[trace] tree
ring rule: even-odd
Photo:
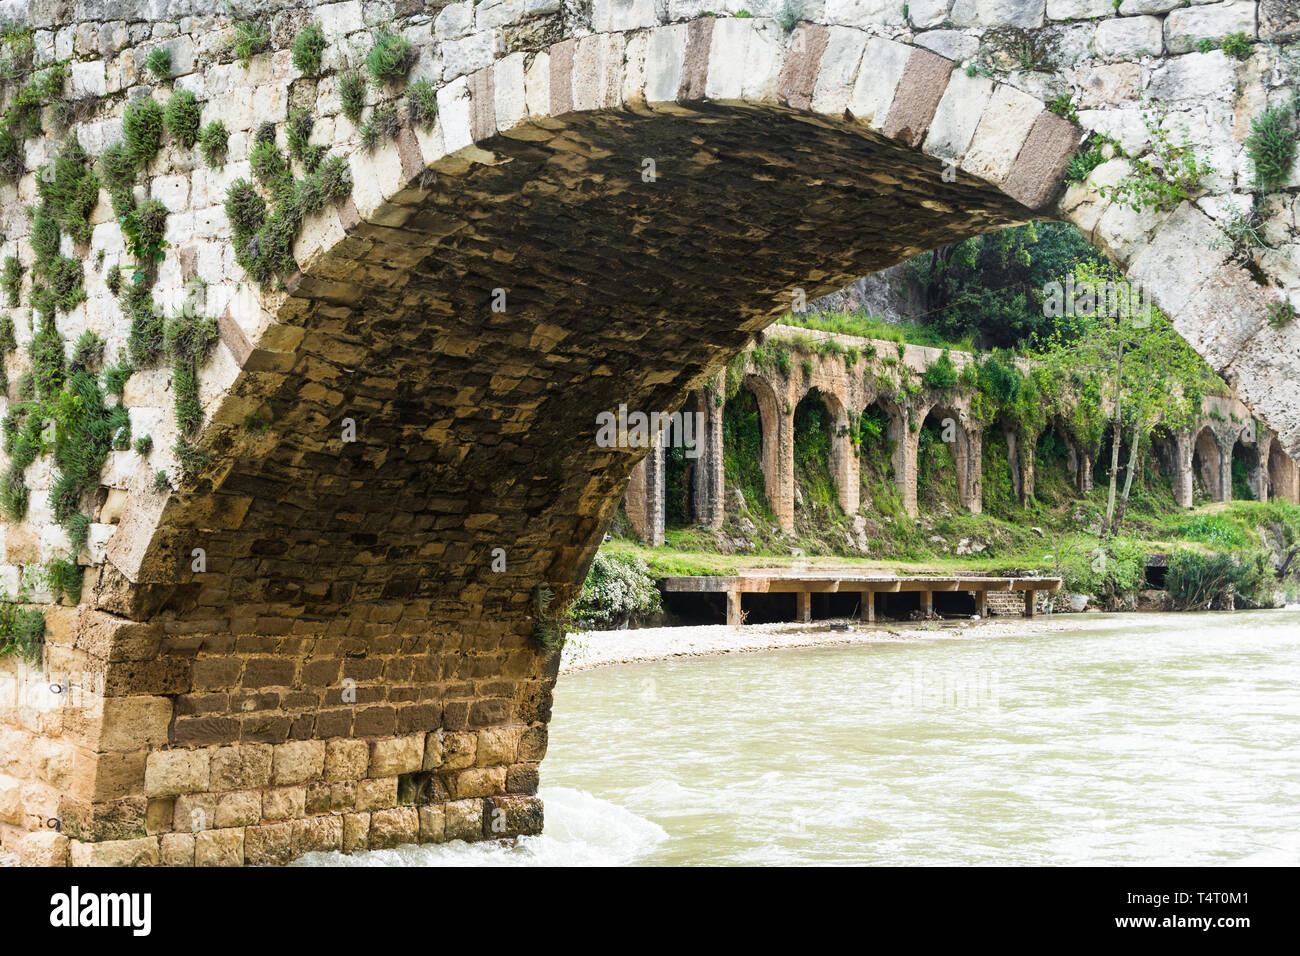
[[[1010,348],[1049,336],[1062,325],[1043,313],[1043,291],[1047,284],[1071,271],[1080,262],[1102,265],[1103,259],[1074,227],[1060,223],[1032,223],[977,237],[921,255],[909,261],[906,271],[910,280],[918,286],[925,309],[924,323],[935,328],[943,337],[955,341],[974,334],[978,345],[985,348]]]
[[[1140,452],[1157,423],[1176,431],[1189,426],[1200,414],[1202,398],[1207,391],[1222,389],[1222,382],[1174,329],[1171,323],[1139,290],[1123,279],[1113,267],[1087,262],[1079,263],[1061,286],[1064,293],[1062,324],[1046,341],[1038,359],[1047,378],[1059,383],[1058,393],[1080,388],[1082,378],[1089,375],[1099,380],[1103,411],[1111,431],[1111,456],[1106,513],[1106,533],[1117,533],[1126,511]],[[1122,490],[1118,484],[1121,448],[1126,431],[1129,439],[1129,451]]]

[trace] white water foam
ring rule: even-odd
[[[637,864],[668,837],[662,827],[610,802],[564,786],[542,790],[546,818],[545,831],[541,836],[523,837],[513,844],[497,841],[470,844],[460,841],[436,845],[411,845],[350,855],[335,852],[307,854],[291,865],[383,867],[404,866],[611,866]]]

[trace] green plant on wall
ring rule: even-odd
[[[1181,143],[1174,143],[1163,118],[1154,112],[1148,111],[1143,114],[1150,141],[1150,154],[1140,158],[1129,157],[1133,173],[1114,186],[1102,186],[1098,193],[1138,212],[1151,208],[1165,210],[1171,209],[1200,191],[1203,178],[1213,171],[1209,165],[1197,159],[1185,128]]]
[[[374,42],[366,61],[367,68],[372,79],[376,84],[394,82],[404,77],[414,63],[416,54],[409,40],[386,27],[381,27],[375,36]]]
[[[320,73],[323,50],[327,47],[323,31],[320,25],[314,22],[306,25],[296,34],[290,45],[293,65],[305,76],[314,76]]]
[[[213,120],[204,127],[200,136],[200,148],[206,162],[211,166],[220,167],[224,165],[228,149],[228,133],[224,124],[221,120]]]
[[[1295,110],[1289,106],[1277,106],[1267,110],[1252,122],[1251,131],[1246,141],[1246,150],[1254,167],[1254,184],[1259,190],[1270,191],[1280,188],[1289,180],[1296,155],[1297,133],[1295,126]]]
[[[188,90],[179,90],[170,98],[165,111],[165,124],[168,132],[176,142],[185,148],[192,148],[198,140],[201,108],[194,93]]]

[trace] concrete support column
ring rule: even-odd
[[[869,623],[875,623],[876,619],[874,596],[874,592],[870,591],[863,591],[860,595],[860,620]]]
[[[811,621],[811,593],[807,591],[796,592],[797,606],[797,620],[803,623],[807,623]]]
[[[1028,618],[1032,618],[1036,616],[1036,591],[1027,589],[1024,593],[1024,616]]]
[[[743,618],[741,604],[741,593],[737,590],[726,592],[726,623],[730,626],[740,626],[743,622]]]
[[[975,613],[982,619],[987,617],[987,592],[983,590],[973,592],[975,603]]]
[[[928,590],[919,592],[920,602],[920,610],[923,618],[928,619],[933,617],[933,592]]]
[[[1175,502],[1181,507],[1191,507],[1194,499],[1194,476],[1193,465],[1194,441],[1191,433],[1181,432],[1174,436],[1175,461],[1171,478],[1171,483]]]

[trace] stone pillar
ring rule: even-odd
[[[644,460],[645,466],[645,525],[641,535],[642,542],[654,546],[664,545],[665,515],[665,479],[666,445],[669,433],[666,429],[652,437],[651,447]]]
[[[919,592],[920,602],[920,611],[923,618],[928,619],[933,618],[933,592],[928,590]]]
[[[860,620],[870,623],[875,623],[876,619],[874,600],[874,592],[870,591],[863,591],[860,595]]]
[[[919,433],[910,428],[910,423],[905,417],[896,442],[894,467],[896,479],[904,508],[908,516],[915,517],[919,514],[917,490]]]
[[[1249,476],[1255,500],[1263,502],[1268,501],[1270,488],[1268,463],[1273,437],[1260,432],[1257,439],[1256,446],[1257,461]]]
[[[830,459],[829,463],[831,474],[835,482],[839,504],[846,514],[852,515],[857,513],[860,501],[859,456],[849,434],[847,415],[834,423],[831,439]]]
[[[974,514],[982,513],[982,433],[978,430],[972,430],[967,437],[965,471],[966,475],[963,505]]]
[[[1014,492],[1019,502],[1023,505],[1025,501],[1023,490],[1023,475],[1020,466],[1018,449],[1019,441],[1017,433],[1012,429],[1006,428],[1004,433],[1007,449],[1007,462],[1012,482]]]
[[[792,408],[788,411],[779,408],[775,416],[774,454],[775,475],[766,475],[770,506],[779,525],[783,531],[792,532],[794,527],[794,417]],[[768,426],[764,421],[765,432]],[[764,441],[769,441],[765,434]]]
[[[1034,498],[1035,494],[1036,472],[1036,442],[1027,439],[1020,442],[1018,448],[1018,468],[1020,475],[1020,502],[1023,507],[1027,507]]]
[[[1028,618],[1032,618],[1036,616],[1036,591],[1027,589],[1024,593],[1024,616]]]
[[[703,433],[696,438],[699,442],[699,457],[695,460],[694,479],[695,522],[715,530],[722,526],[725,506],[723,443],[723,399],[725,383],[720,376],[712,388],[702,391],[699,411],[705,415]]]
[[[624,497],[624,509],[634,532],[641,540],[645,541],[648,525],[646,490],[647,458],[644,458],[635,465],[630,474]]]
[[[1235,439],[1230,438],[1225,449],[1221,440],[1218,445],[1219,456],[1217,474],[1217,487],[1211,491],[1212,496],[1214,501],[1228,501],[1232,499],[1232,451]]]
[[[1175,502],[1181,507],[1192,507],[1194,498],[1194,480],[1193,465],[1194,443],[1192,435],[1186,432],[1179,432],[1174,438],[1175,459],[1171,476],[1171,483]]]
[[[975,612],[978,617],[982,619],[987,617],[987,592],[984,590],[980,590],[973,592],[975,602]]]
[[[808,623],[811,619],[811,593],[807,591],[796,592],[797,606],[797,621],[804,623]]]
[[[1092,453],[1084,451],[1079,454],[1079,466],[1077,476],[1077,487],[1081,494],[1090,494],[1094,487],[1093,476],[1093,469],[1094,463]]]

